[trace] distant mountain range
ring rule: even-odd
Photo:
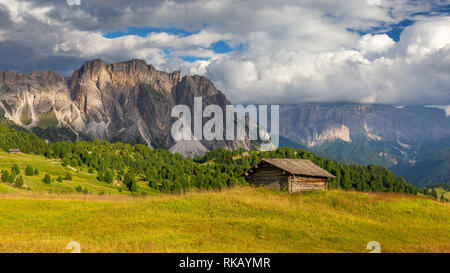
[[[316,104],[282,105],[280,109],[280,133],[283,137],[281,141],[281,146],[294,146],[312,151],[318,154],[347,163],[354,163],[363,165],[374,164],[383,165],[404,176],[414,183],[423,185],[435,182],[446,183],[450,182],[450,172],[443,176],[444,172],[440,172],[441,176],[438,178],[428,172],[432,169],[430,165],[441,166],[442,161],[450,160],[449,153],[440,151],[450,146],[450,119],[446,110],[437,107],[419,106],[402,106],[362,104],[336,103],[334,104]],[[412,170],[421,169],[422,176],[412,175]]]
[[[69,77],[64,77],[50,71],[36,72],[26,74],[7,71],[0,72],[0,116],[18,126],[29,130],[50,141],[65,139],[100,139],[145,144],[153,148],[163,148],[189,156],[195,156],[220,147],[231,149],[242,148],[251,149],[253,144],[249,141],[200,141],[175,143],[170,134],[173,118],[169,117],[173,105],[184,104],[192,108],[194,96],[202,96],[204,105],[215,104],[223,108],[230,103],[222,92],[216,89],[210,80],[201,76],[182,76],[180,72],[165,73],[140,60],[135,60],[107,65],[101,60],[93,60],[85,63]],[[422,185],[437,182],[450,182],[449,166],[450,154],[445,148],[450,146],[450,120],[448,107],[404,106],[340,103],[280,105],[280,145],[302,148],[344,163],[354,163],[363,165],[374,164],[385,165],[417,185]]]
[[[431,154],[426,158],[418,162],[414,165],[410,166],[396,166],[391,168],[393,172],[404,177],[406,179],[412,183],[418,186],[423,186],[435,184],[450,184],[450,146],[438,152]]]
[[[217,90],[209,79],[201,76],[182,76],[180,72],[166,73],[158,70],[141,59],[107,65],[101,60],[93,60],[85,63],[69,77],[63,77],[51,71],[35,72],[27,74],[4,71],[0,72],[0,114],[21,127],[31,130],[41,137],[51,140],[66,139],[101,139],[131,143],[142,143],[154,148],[170,148],[176,145],[170,134],[173,120],[171,113],[172,107],[181,103],[193,109],[194,96],[203,97],[203,105],[216,104],[223,108],[230,103],[222,92]],[[199,151],[186,151],[190,155],[196,155],[211,149],[222,147],[231,149],[251,147],[249,141],[206,141],[202,140],[190,145]],[[179,145],[173,148],[177,151],[184,151]]]

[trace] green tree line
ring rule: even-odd
[[[354,165],[347,165],[315,155],[304,150],[289,148],[280,148],[274,151],[268,152],[246,151],[242,149],[234,150],[220,149],[208,152],[203,156],[192,159],[186,159],[178,154],[171,154],[168,150],[158,149],[153,150],[143,144],[132,145],[118,142],[114,143],[99,140],[74,142],[70,141],[63,141],[52,143],[47,143],[33,134],[12,129],[0,124],[0,149],[6,150],[15,148],[19,148],[22,152],[44,155],[48,158],[62,159],[63,165],[88,169],[90,173],[97,172],[97,179],[106,183],[111,183],[115,180],[121,181],[130,191],[137,191],[137,180],[144,181],[155,191],[179,193],[193,188],[206,189],[220,189],[237,185],[247,185],[246,181],[242,175],[246,170],[257,163],[262,157],[275,158],[295,158],[308,159],[333,174],[336,178],[330,180],[329,188],[334,189],[380,192],[394,192],[415,194],[422,190],[413,186],[384,167],[372,165],[366,166]],[[29,168],[26,172],[31,174],[33,168]]]

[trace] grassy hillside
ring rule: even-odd
[[[188,160],[163,150],[151,150],[143,145],[131,146],[126,144],[102,142],[65,142],[48,145],[32,135],[0,128],[0,146],[4,149],[18,147],[31,154],[10,154],[0,151],[0,169],[11,172],[14,164],[18,165],[25,187],[18,188],[12,183],[0,183],[0,252],[66,252],[66,245],[71,241],[80,242],[82,252],[367,252],[366,246],[369,241],[379,241],[383,252],[450,252],[450,222],[449,205],[414,195],[333,191],[295,194],[251,188],[237,180],[243,170],[263,156],[307,158],[343,177],[335,180],[351,189],[358,189],[358,185],[383,186],[392,191],[414,192],[415,188],[381,167],[345,166],[303,151],[288,149],[280,149],[272,153],[251,152],[244,156],[238,151],[213,151],[196,161]],[[133,192],[123,182],[132,171],[135,176]],[[115,182],[100,181],[96,178],[111,171]],[[27,164],[40,171],[37,175],[25,176]],[[47,173],[53,180],[49,185],[41,182]],[[70,180],[57,181],[57,177],[71,176]],[[168,192],[182,193],[186,194],[163,194]]]
[[[365,245],[370,241],[379,241],[382,252],[450,252],[449,232],[450,226],[449,204],[442,203],[414,196],[389,193],[364,193],[333,191],[293,194],[247,187],[240,187],[219,192],[193,193],[182,195],[160,195],[141,197],[118,195],[70,195],[42,194],[18,192],[0,194],[0,252],[66,252],[67,242],[76,241],[80,243],[82,252],[368,252]]]
[[[0,192],[15,192],[64,193],[77,193],[76,189],[79,185],[89,193],[106,194],[112,194],[119,193],[119,188],[122,194],[129,194],[128,190],[120,184],[110,184],[97,180],[97,172],[90,174],[86,168],[75,168],[68,166],[64,168],[61,164],[61,160],[57,159],[49,159],[43,156],[26,154],[10,154],[0,151],[0,170],[11,170],[12,164],[17,164],[24,179],[24,186],[29,190],[22,190],[16,189],[11,183],[0,183]],[[148,187],[148,182],[137,181],[140,193],[153,193],[152,189]],[[29,165],[39,170],[39,175],[25,176],[25,167]],[[45,174],[49,174],[55,180],[50,184],[46,184],[41,181]],[[64,177],[68,174],[73,177],[71,181],[65,180],[62,182],[56,182],[58,176]]]
[[[153,191],[143,177],[138,178],[139,196],[133,196],[125,187],[98,181],[96,171],[89,173],[86,167],[63,167],[60,159],[51,159],[37,155],[21,154],[13,155],[0,151],[0,169],[11,169],[12,164],[18,164],[27,189],[19,189],[8,183],[0,183],[0,252],[65,252],[67,243],[71,241],[79,241],[83,252],[368,252],[365,248],[368,241],[379,241],[384,252],[450,252],[449,234],[450,224],[449,205],[411,195],[404,195],[389,193],[363,193],[335,191],[294,194],[243,187],[239,187],[219,192],[202,192],[195,189],[185,195],[168,195]],[[27,164],[39,169],[39,175],[27,176],[23,173]],[[47,172],[55,180],[49,185],[43,183],[42,179]],[[68,174],[72,176],[72,181],[57,182],[56,178]],[[77,193],[76,188],[81,185],[87,194]],[[149,196],[141,196],[143,192]]]

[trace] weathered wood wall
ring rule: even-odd
[[[289,176],[281,170],[271,165],[262,163],[257,169],[255,169],[254,173],[250,174],[249,183],[258,186],[263,186],[267,188],[278,189],[284,188],[284,187],[288,188],[288,180]]]
[[[315,190],[326,190],[327,188],[327,178],[306,177],[296,176],[291,176],[289,179],[289,188],[290,192],[310,191]]]

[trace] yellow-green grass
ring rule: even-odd
[[[87,169],[77,169],[69,166],[63,167],[60,160],[56,159],[49,159],[43,156],[26,154],[9,154],[4,152],[0,152],[0,170],[4,169],[10,171],[13,164],[17,164],[24,179],[24,183],[29,190],[21,190],[14,188],[12,184],[4,183],[0,183],[0,192],[17,191],[25,194],[30,191],[34,192],[69,193],[75,193],[77,186],[81,185],[83,189],[87,189],[89,193],[114,194],[119,194],[119,187],[115,185],[102,182],[97,180],[97,174],[88,173]],[[39,175],[29,176],[24,175],[27,164],[39,170]],[[148,187],[148,183],[143,181],[138,182],[139,192],[152,193],[152,190]],[[55,180],[50,184],[46,184],[41,181],[47,172]],[[64,180],[63,182],[56,182],[58,176],[64,177],[67,173],[73,177],[71,181]],[[124,194],[130,194],[125,188],[121,193]]]
[[[46,158],[42,156],[23,154],[11,154],[0,152],[0,169],[11,169],[12,164],[18,164],[29,190],[15,188],[12,184],[0,183],[0,252],[65,252],[67,243],[71,241],[79,241],[83,252],[368,252],[365,248],[368,241],[379,241],[383,252],[450,252],[450,225],[449,204],[440,203],[429,199],[397,194],[371,194],[333,191],[292,194],[253,188],[237,188],[221,192],[191,193],[184,195],[153,194],[145,197],[130,196],[127,190],[119,192],[117,186],[98,181],[95,174],[88,173],[86,169],[74,170],[69,167],[63,167],[60,160]],[[40,170],[39,176],[24,176],[26,164]],[[138,182],[140,192],[153,193],[144,181]],[[42,183],[42,179],[47,172],[55,181],[49,185]],[[72,181],[56,182],[56,178],[71,173]],[[89,194],[77,194],[75,188],[79,185],[88,190]]]
[[[368,252],[365,247],[369,241],[379,241],[382,252],[450,252],[450,225],[449,204],[418,197],[395,194],[375,194],[334,191],[292,194],[258,188],[245,187],[216,192],[201,192],[182,195],[158,195],[139,197],[120,195],[45,194],[31,193],[26,196],[20,193],[0,193],[0,252],[67,252],[66,245],[72,240],[80,243],[82,252]]]
[[[440,198],[442,194],[443,195],[444,195],[445,198],[450,199],[450,191],[446,191],[445,189],[441,188],[436,188],[436,192],[438,193],[438,198]]]

